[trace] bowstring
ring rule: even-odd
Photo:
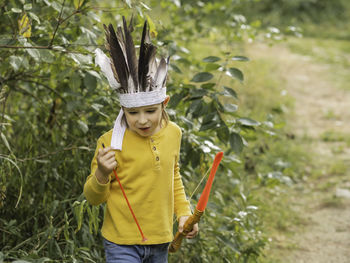
[[[210,166],[207,171],[204,175],[199,182],[196,187],[191,194],[189,198],[189,202],[191,202],[193,195],[195,194],[199,187],[202,183],[205,177],[207,177],[208,174],[210,170]]]
[[[189,198],[189,202],[191,203],[192,198],[194,194],[195,194],[199,187],[202,183],[203,181],[207,176],[211,168],[209,167],[206,173],[204,174],[199,182],[195,188],[192,192]],[[173,225],[176,221],[176,218],[173,219]],[[193,210],[191,205],[190,209],[191,207],[191,211],[193,214]]]

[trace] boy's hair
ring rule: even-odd
[[[162,105],[162,117],[161,119],[165,121],[166,125],[169,123],[169,116],[165,109],[163,102]]]

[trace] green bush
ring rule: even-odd
[[[276,184],[284,181],[283,169],[269,170],[275,162],[271,161],[264,168],[262,177],[258,170],[250,169],[247,159],[258,148],[259,142],[265,139],[270,143],[272,130],[263,119],[257,121],[238,111],[236,87],[245,81],[245,76],[239,68],[248,58],[239,54],[239,41],[245,31],[253,37],[254,33],[248,27],[244,30],[245,16],[228,14],[231,9],[221,9],[228,1],[215,3],[203,2],[206,8],[198,9],[197,5],[178,2],[161,1],[162,8],[171,12],[173,23],[160,25],[151,20],[151,13],[145,4],[126,1],[120,5],[112,4],[112,12],[105,14],[100,1],[59,1],[48,0],[32,2],[11,0],[1,4],[0,33],[4,37],[0,39],[0,68],[1,120],[0,169],[1,174],[0,201],[0,261],[9,262],[20,259],[30,262],[99,262],[104,257],[99,229],[105,207],[91,207],[81,194],[85,180],[90,172],[90,164],[97,138],[112,127],[119,107],[116,97],[109,89],[107,83],[93,63],[93,50],[103,43],[101,20],[115,20],[115,14],[131,14],[132,10],[137,10],[135,17],[137,31],[146,15],[153,26],[153,34],[160,33],[157,39],[162,51],[173,55],[168,86],[170,97],[169,116],[183,128],[183,137],[181,155],[181,169],[188,196],[193,196],[192,205],[198,200],[200,191],[192,192],[210,166],[216,152],[223,150],[226,155],[220,167],[208,208],[201,224],[201,233],[198,239],[185,242],[180,252],[170,256],[171,262],[217,262],[219,257],[227,262],[245,262],[258,259],[266,242],[258,207],[251,188],[262,187],[272,181]],[[209,33],[213,20],[198,19],[202,11],[204,15],[221,14],[231,18],[219,32]],[[242,153],[249,141],[255,142],[257,147]],[[186,20],[195,28],[182,24],[182,19]],[[216,45],[216,49],[210,48],[209,41]],[[197,38],[202,35],[206,36],[202,42]],[[259,158],[263,159],[264,154],[260,151]],[[234,32],[229,31],[231,26],[235,28]],[[252,175],[248,181],[246,174]],[[274,172],[271,177],[267,172]]]

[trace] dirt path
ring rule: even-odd
[[[350,139],[350,90],[342,90],[335,88],[330,76],[337,73],[332,71],[331,65],[318,63],[314,61],[309,57],[293,53],[288,48],[286,44],[271,46],[258,46],[252,55],[258,58],[271,59],[280,66],[280,72],[286,83],[285,89],[295,100],[295,114],[289,121],[297,140],[308,145],[314,161],[313,170],[316,162],[319,166],[320,174],[317,179],[308,179],[307,183],[296,187],[290,199],[292,209],[301,215],[304,225],[297,224],[293,227],[294,235],[282,237],[279,246],[280,262],[307,263],[341,263],[350,262],[350,146],[341,136]]]

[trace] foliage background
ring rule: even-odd
[[[289,98],[280,96],[280,82],[266,83],[270,80],[262,77],[272,70],[261,65],[253,69],[244,53],[244,43],[254,41],[274,42],[283,40],[290,34],[300,36],[302,32],[311,35],[315,32],[315,23],[322,23],[325,29],[318,35],[345,38],[341,31],[332,31],[333,25],[346,26],[344,18],[349,17],[346,1],[309,0],[305,1],[234,0],[206,1],[124,1],[62,0],[8,0],[0,3],[0,120],[1,126],[0,163],[0,262],[100,262],[104,256],[99,231],[104,207],[89,207],[81,193],[98,137],[111,128],[119,108],[118,101],[93,63],[93,51],[98,46],[103,47],[102,23],[119,23],[122,15],[135,16],[135,36],[138,40],[144,19],[148,20],[161,54],[172,55],[168,88],[171,98],[168,113],[183,129],[181,167],[186,190],[194,206],[201,190],[193,192],[203,175],[207,171],[216,151],[225,150],[225,157],[218,173],[209,206],[201,224],[201,234],[197,239],[186,242],[178,253],[170,256],[170,262],[218,262],[219,258],[227,262],[247,262],[258,261],[268,240],[263,221],[266,198],[259,193],[298,181],[303,172],[300,163],[307,161],[301,150],[293,145],[284,126],[285,109],[292,106]],[[256,89],[262,82],[270,87],[269,92]]]

